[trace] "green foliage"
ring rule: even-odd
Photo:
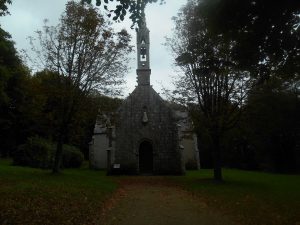
[[[243,133],[245,134],[246,141],[250,147],[254,150],[260,165],[260,169],[282,172],[293,172],[300,171],[300,159],[298,142],[300,133],[299,132],[300,122],[299,124],[300,104],[298,93],[298,91],[290,90],[284,90],[274,82],[269,82],[269,84],[255,90],[253,94],[250,96],[244,117],[243,124],[247,129],[244,129]]]
[[[25,145],[20,145],[13,155],[13,160],[15,165],[28,166],[36,168],[39,168],[48,169],[52,167],[53,159],[53,151],[54,147],[52,143],[45,139],[35,136],[37,137],[32,137],[28,139],[28,140]]]
[[[63,156],[62,163],[63,167],[68,168],[80,168],[84,160],[84,156],[83,155],[78,148],[77,148],[73,146],[68,145],[64,145],[63,148]]]
[[[61,17],[58,26],[48,26],[47,22],[41,31],[36,32],[38,36],[30,38],[33,52],[36,56],[34,60],[42,61],[45,70],[56,73],[60,76],[62,101],[64,101],[64,105],[72,104],[73,101],[87,95],[93,90],[97,90],[104,94],[116,94],[121,90],[113,89],[123,84],[123,77],[128,68],[128,55],[132,50],[132,46],[130,45],[131,37],[125,29],[118,32],[114,31],[107,20],[102,16],[96,8],[90,5],[78,3],[74,1],[71,1],[66,4],[66,8]]]
[[[68,142],[73,129],[80,121],[75,120],[80,117],[79,113],[82,108],[86,109],[85,101],[91,92],[99,92],[103,94],[117,94],[122,90],[118,87],[123,84],[123,77],[126,73],[128,68],[128,54],[133,49],[130,44],[131,36],[124,29],[119,32],[115,32],[96,8],[91,5],[70,1],[66,4],[66,8],[60,19],[59,24],[55,27],[51,27],[45,24],[42,31],[37,31],[37,39],[31,38],[32,48],[38,59],[42,61],[46,67],[44,73],[50,73],[50,76],[54,75],[52,85],[48,86],[53,94],[47,101],[45,106],[49,108],[49,115],[55,122],[54,126],[56,137],[53,139],[57,141],[57,149],[55,155],[55,160],[53,171],[58,173],[61,157],[62,159],[62,145]],[[47,81],[47,75],[45,77]]]
[[[8,156],[11,151],[15,150],[16,146],[26,139],[26,128],[23,127],[24,120],[23,116],[27,82],[29,78],[28,76],[29,72],[23,64],[19,57],[9,34],[0,28],[0,135],[1,139],[0,146],[0,155],[4,156]]]
[[[175,94],[179,94],[182,98],[191,101],[186,103],[195,103],[203,116],[204,126],[210,139],[210,149],[212,153],[215,171],[215,178],[221,181],[221,154],[222,150],[221,145],[221,139],[228,130],[235,126],[240,114],[240,110],[246,97],[254,82],[247,71],[244,71],[239,68],[232,51],[237,43],[210,32],[206,15],[202,11],[203,1],[189,0],[174,19],[175,25],[173,36],[167,39],[167,44],[173,52],[177,66],[184,72],[179,75],[175,82],[176,87]]]
[[[13,161],[15,165],[26,166],[37,168],[48,169],[52,168],[54,161],[55,148],[55,144],[46,139],[37,136],[29,138],[25,144],[19,146],[17,150],[13,154]],[[68,145],[63,145],[62,166],[65,168],[79,168],[82,164],[84,159],[83,155],[78,148]]]
[[[227,134],[223,140],[224,151],[223,158],[224,165],[227,167],[254,170],[264,170],[276,172],[295,173],[300,171],[299,138],[299,125],[300,103],[297,88],[291,88],[295,85],[286,80],[282,84],[282,80],[278,79],[272,78],[265,85],[261,85],[252,90],[244,107],[242,116],[236,127]]]
[[[7,88],[7,83],[9,79],[14,68],[20,64],[20,61],[17,55],[16,48],[15,50],[14,44],[11,40],[11,38],[10,34],[6,32],[2,29],[0,27],[0,75],[1,73],[0,80],[0,106],[4,107],[3,106],[3,104],[8,104],[9,100],[9,97],[7,93],[6,94]]]
[[[11,0],[0,0],[0,17],[9,14],[8,10],[7,5],[12,3]]]
[[[242,1],[230,0],[224,0],[214,1],[208,0],[204,2],[203,10],[209,22],[209,29],[214,33],[222,36],[227,39],[234,40],[237,44],[233,51],[234,59],[239,62],[239,66],[246,70],[251,71],[251,76],[256,77],[261,82],[268,80],[271,76],[293,77],[297,74],[299,80],[300,42],[299,28],[300,17],[299,19],[300,5],[299,1],[291,0],[282,1],[262,0],[246,0]]]
[[[80,40],[84,37],[88,40],[95,38],[91,41],[83,41],[81,46],[85,45],[87,51],[81,51],[81,55],[74,64],[81,64],[80,68],[88,62],[95,62],[95,59],[105,61],[100,57],[106,55],[108,62],[101,65],[97,62],[98,68],[92,68],[91,63],[86,67],[94,69],[90,74],[97,74],[97,79],[92,79],[81,71],[75,70],[75,66],[71,64],[71,68],[63,68],[68,71],[75,71],[71,75],[59,71],[43,70],[29,77],[29,72],[20,59],[9,34],[0,28],[0,152],[1,156],[7,157],[16,150],[17,146],[25,143],[29,137],[37,135],[46,139],[58,141],[60,132],[64,134],[64,142],[78,146],[83,149],[87,158],[88,144],[91,138],[99,106],[101,101],[95,100],[98,98],[89,93],[90,87],[96,94],[100,91],[111,94],[116,93],[112,86],[122,83],[122,78],[126,68],[119,65],[124,65],[121,50],[130,51],[128,34],[124,31],[118,33],[114,32],[93,7],[84,7],[80,4],[68,3],[68,16],[64,15],[61,22],[66,24],[57,35],[62,35],[55,40],[62,40],[62,36],[69,41],[71,36]],[[72,55],[63,50],[75,45],[71,44],[60,49],[61,56]],[[93,80],[93,84],[80,84],[75,81]],[[69,30],[77,29],[78,33],[68,33],[67,25],[74,28]],[[116,59],[120,56],[117,66],[113,66],[112,58]],[[103,71],[107,72],[111,78],[104,79]],[[44,62],[47,66],[52,57],[47,57]],[[50,27],[46,36],[56,29]],[[0,1],[0,6],[11,1]],[[60,63],[66,65],[70,61],[68,57],[67,62]],[[77,54],[80,49],[73,49]],[[79,79],[75,78],[76,74],[81,77]],[[98,55],[93,53],[92,50],[97,51]],[[94,42],[98,36],[98,43]],[[65,114],[72,114],[72,118]],[[68,128],[68,132],[61,131]],[[80,33],[77,28],[81,26]],[[116,52],[112,51],[114,45]],[[48,42],[49,46],[55,45]],[[86,55],[84,52],[92,53]],[[52,69],[58,67],[53,65]],[[113,68],[109,69],[110,64]]]
[[[104,3],[104,9],[108,11],[108,16],[111,17],[113,13],[113,20],[119,21],[119,20],[123,21],[128,11],[130,13],[130,17],[128,17],[132,20],[133,24],[132,27],[136,24],[140,25],[142,21],[143,13],[145,8],[148,3],[154,3],[159,1],[161,5],[162,4],[165,3],[165,0],[110,0],[110,2],[117,2],[116,6],[114,10],[109,10],[108,8],[108,4],[112,4],[107,0],[96,0],[96,5],[99,6],[103,3]],[[82,2],[92,3],[92,0],[82,0]]]
[[[15,151],[17,146],[26,142],[27,138],[37,135],[46,139],[57,141],[57,136],[61,112],[57,110],[57,107],[62,105],[61,101],[63,78],[52,72],[45,70],[36,73],[32,76],[24,76],[21,72],[12,76],[6,83],[10,89],[4,92],[9,96],[6,103],[2,102],[0,122],[1,141],[0,145],[1,152],[3,156],[7,156],[11,152]],[[84,154],[86,159],[88,159],[88,144],[91,139],[97,115],[100,108],[102,112],[109,113],[114,112],[120,104],[122,100],[115,98],[116,99],[101,95],[96,91],[83,98],[84,104],[79,104],[77,111],[74,115],[69,133],[66,137],[68,144],[78,146]]]
[[[294,172],[299,171],[299,129],[299,81],[300,41],[299,24],[300,3],[292,0],[275,2],[268,0],[257,1],[253,0],[240,1],[232,0],[189,0],[174,19],[175,23],[174,36],[166,41],[175,56],[176,65],[183,70],[184,75],[176,80],[176,89],[173,94],[186,103],[192,102],[198,106],[192,116],[199,139],[200,159],[203,166],[210,166],[211,156],[216,164],[216,158],[222,159],[224,166],[248,169],[260,169],[281,172]],[[221,154],[217,154],[214,149],[219,149]]]

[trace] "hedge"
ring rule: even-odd
[[[25,144],[19,146],[13,154],[13,163],[16,165],[32,167],[37,168],[48,169],[52,168],[53,162],[54,164],[54,159],[56,147],[55,143],[43,138],[36,136],[28,138]],[[82,164],[84,159],[83,155],[78,148],[68,145],[63,145],[63,149],[62,168],[79,168]]]

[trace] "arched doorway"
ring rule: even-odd
[[[140,145],[139,150],[139,172],[142,173],[152,173],[153,171],[153,150],[151,142],[147,141],[143,141]]]

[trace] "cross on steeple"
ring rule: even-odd
[[[145,14],[143,11],[142,16],[142,20],[140,24],[139,22],[139,28],[137,31],[137,75],[138,85],[150,85],[150,73],[151,75],[150,65],[149,48],[150,46],[149,29],[147,28]]]

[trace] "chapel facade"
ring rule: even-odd
[[[150,64],[150,43],[149,32],[145,20],[137,32],[137,85],[133,92],[126,98],[121,106],[115,114],[115,123],[111,124],[109,116],[106,115],[97,121],[94,132],[93,140],[90,147],[90,163],[92,168],[100,168],[107,167],[109,174],[170,174],[179,175],[185,173],[185,167],[188,160],[195,162],[196,167],[199,168],[199,154],[197,146],[197,140],[194,134],[186,112],[175,111],[167,102],[163,100],[150,84],[150,77],[151,73]]]

